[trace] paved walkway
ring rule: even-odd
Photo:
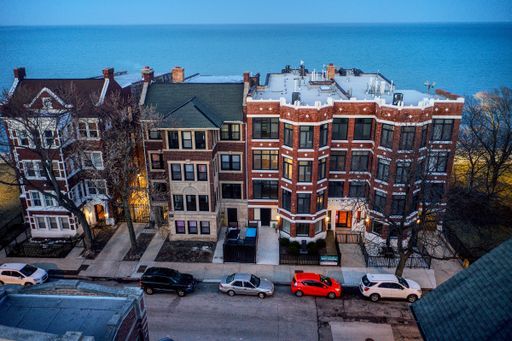
[[[257,264],[278,265],[279,263],[279,236],[275,229],[270,227],[259,227],[258,230],[258,240],[256,260]]]

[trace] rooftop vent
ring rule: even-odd
[[[287,65],[282,69],[282,73],[291,73],[292,70],[290,65]]]
[[[300,96],[300,92],[293,92],[292,95],[292,104],[295,104],[296,102],[301,100]]]
[[[400,103],[403,103],[403,93],[395,93],[394,92],[393,97],[392,105],[400,105]]]

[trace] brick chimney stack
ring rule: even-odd
[[[181,83],[184,81],[185,75],[185,69],[179,66],[175,66],[171,71],[172,81],[175,83]]]
[[[105,79],[109,78],[107,79],[113,80],[114,78],[114,68],[108,67],[110,68],[104,68],[103,71],[103,75]]]
[[[333,63],[330,63],[327,67],[327,78],[331,80],[335,78],[336,70],[336,69]]]
[[[244,72],[243,75],[243,82],[245,83],[249,83],[250,79],[250,73],[248,72]]]
[[[146,82],[150,82],[154,77],[154,71],[151,67],[147,66],[146,66],[141,70],[143,81]]]
[[[14,72],[14,77],[21,81],[22,80],[26,77],[26,71],[24,67],[18,67],[13,70]]]

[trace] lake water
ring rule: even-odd
[[[259,72],[263,75],[269,72],[278,72],[286,64],[296,65],[303,59],[308,68],[320,69],[324,63],[334,62],[338,66],[360,68],[365,71],[379,71],[402,88],[424,90],[423,84],[426,80],[435,81],[438,87],[463,95],[469,95],[481,90],[512,85],[512,24],[430,24],[370,25],[328,24],[322,25],[205,25],[183,26],[104,26],[48,27],[0,27],[0,88],[8,88],[12,83],[12,69],[16,66],[26,66],[28,77],[87,77],[99,75],[103,67],[112,66],[118,71],[123,70],[138,73],[143,66],[150,65],[157,71],[165,72],[175,65],[184,66],[187,74],[240,75],[243,71]]]

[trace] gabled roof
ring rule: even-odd
[[[164,116],[163,127],[174,128],[219,128],[224,121],[243,121],[243,83],[154,83],[149,86],[145,100],[144,105],[148,106],[153,105],[157,111]]]
[[[512,335],[512,238],[499,246],[489,253],[478,260],[467,269],[460,272],[412,305],[412,309],[415,315],[425,340],[509,340]]]

